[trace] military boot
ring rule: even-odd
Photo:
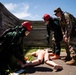
[[[71,60],[66,62],[67,65],[76,65],[76,56],[73,56]]]
[[[69,56],[64,57],[60,58],[65,61],[70,61],[72,58]]]

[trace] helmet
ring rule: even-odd
[[[26,21],[22,23],[22,26],[28,30],[29,31],[30,31],[32,27],[30,23],[31,22]]]
[[[49,14],[44,14],[43,18],[45,22],[46,21],[50,19],[48,18],[51,18]]]

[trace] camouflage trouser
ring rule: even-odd
[[[69,44],[70,42],[70,51],[72,56],[76,56],[76,37],[72,37],[74,38],[71,38]]]
[[[60,41],[56,40],[54,37],[54,35],[52,35],[52,43],[53,47],[52,52],[56,54],[56,55],[60,55],[61,48],[60,43]]]

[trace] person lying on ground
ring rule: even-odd
[[[36,56],[38,58],[34,60],[29,63],[26,63],[24,66],[24,64],[20,62],[20,64],[23,64],[22,67],[31,66],[36,66],[42,64],[43,62],[46,63],[46,64],[51,66],[54,67],[55,70],[61,69],[59,70],[63,69],[61,65],[60,67],[60,65],[56,63],[51,60],[50,59],[50,55],[49,54],[51,53],[48,53],[48,49],[38,49],[37,51],[29,54],[29,55]]]

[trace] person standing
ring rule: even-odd
[[[63,35],[63,39],[65,43],[66,48],[66,52],[67,56],[63,58],[62,59],[66,61],[67,61],[66,64],[71,65],[72,64],[76,64],[76,49],[73,48],[73,47],[75,44],[70,42],[74,40],[75,40],[75,36],[76,35],[72,35],[74,34],[74,29],[75,31],[74,27],[76,23],[75,17],[71,14],[67,12],[63,12],[61,8],[59,7],[54,10],[55,17],[56,15],[59,19],[60,17],[60,24],[62,31]],[[72,53],[72,59],[71,57],[70,53],[71,55]],[[71,45],[73,44],[73,46]],[[76,42],[76,41],[75,41],[75,42]]]
[[[59,59],[60,58],[60,54],[61,48],[60,43],[63,38],[62,35],[61,28],[59,24],[59,20],[55,18],[53,18],[48,14],[44,14],[43,19],[45,23],[47,30],[47,34],[49,38],[50,36],[51,31],[52,32],[52,36],[53,50],[53,55],[52,53],[53,57],[50,58],[52,59]]]

